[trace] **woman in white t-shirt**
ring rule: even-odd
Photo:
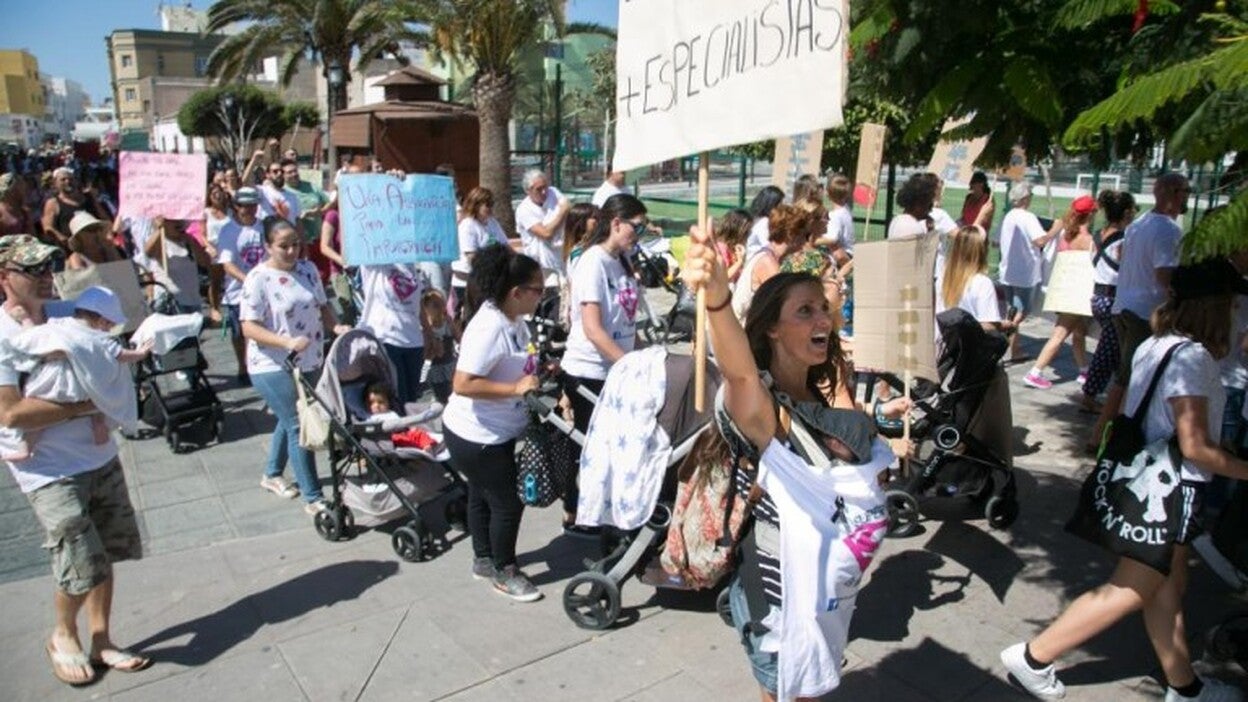
[[[636,337],[635,317],[642,292],[626,257],[648,225],[645,206],[634,195],[618,194],[607,199],[600,211],[595,228],[584,243],[584,252],[577,261],[571,279],[570,333],[561,365],[564,372],[565,393],[571,405],[575,426],[583,433],[587,431],[594,405],[575,390],[579,385],[596,394],[601,392],[608,370],[614,362],[634,348]],[[573,536],[586,536],[594,533],[593,529],[575,525],[575,519],[579,492],[574,475],[564,496],[564,531]]]
[[[480,250],[493,243],[509,244],[507,237],[498,221],[493,217],[494,195],[488,188],[478,187],[470,191],[463,201],[458,228],[458,240],[460,257],[451,264],[455,311],[468,307],[464,317],[472,317],[471,308],[476,306],[467,302],[470,295],[468,285],[473,259]]]
[[[430,333],[422,312],[421,301],[423,292],[430,286],[425,274],[415,263],[366,266],[359,267],[364,302],[358,325],[378,338],[396,370],[397,398],[400,408],[419,399],[421,391],[420,383],[427,340],[433,357],[441,354],[440,339]]]
[[[326,507],[317,476],[313,454],[299,446],[299,425],[295,380],[285,367],[285,360],[293,353],[295,363],[301,372],[310,376],[318,372],[323,360],[324,329],[330,328],[338,335],[350,329],[339,324],[326,302],[324,290],[314,263],[299,258],[303,237],[285,220],[274,216],[264,219],[264,237],[268,258],[250,270],[243,284],[239,313],[243,335],[246,339],[246,365],[253,385],[277,418],[261,487],[282,497],[293,498],[302,492],[306,512],[313,515]],[[299,487],[296,491],[282,476],[289,459]]]
[[[453,391],[442,418],[451,464],[468,482],[468,523],[474,554],[472,574],[475,579],[488,579],[499,592],[522,602],[536,601],[542,595],[516,565],[515,550],[524,506],[516,491],[515,443],[530,419],[522,397],[538,387],[538,358],[523,317],[534,312],[545,288],[540,263],[503,245],[492,244],[480,250],[474,260],[471,283],[484,299],[463,333],[453,381]]]
[[[1181,491],[1181,514],[1166,517],[1179,520],[1169,575],[1122,556],[1108,582],[1076,598],[1059,618],[1029,642],[1009,647],[1000,655],[1008,671],[1033,695],[1054,698],[1062,695],[1065,687],[1057,679],[1054,661],[1137,610],[1143,610],[1145,624],[1168,685],[1166,701],[1241,699],[1237,692],[1217,680],[1199,678],[1192,669],[1181,605],[1187,580],[1189,544],[1200,532],[1202,494],[1212,474],[1248,480],[1248,462],[1235,458],[1218,446],[1224,397],[1217,360],[1227,354],[1230,342],[1229,325],[1235,287],[1242,280],[1226,259],[1213,259],[1199,264],[1177,268],[1172,276],[1170,298],[1152,314],[1153,336],[1141,344],[1135,354],[1124,409],[1133,415],[1142,411],[1144,440],[1149,443],[1176,436],[1182,458],[1181,483],[1171,489]],[[1163,372],[1148,408],[1138,407],[1159,364],[1170,348],[1180,345]]]
[[[1013,320],[1002,320],[995,285],[986,274],[988,267],[988,245],[987,234],[982,228],[973,225],[960,227],[950,237],[950,247],[944,269],[936,278],[935,314],[957,307],[964,310],[981,323],[985,330],[1007,332],[1015,328]]]

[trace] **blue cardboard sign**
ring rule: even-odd
[[[338,180],[338,197],[344,257],[349,265],[379,265],[428,261],[448,262],[459,258],[453,180],[446,176],[409,174],[403,180],[389,174],[343,174]]]

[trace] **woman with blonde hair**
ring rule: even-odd
[[[994,284],[986,274],[988,267],[988,241],[986,232],[978,226],[970,225],[955,230],[950,237],[950,246],[943,271],[939,271],[936,281],[936,301],[935,310],[937,314],[952,308],[962,308],[978,321],[986,330],[1007,331],[1015,327],[1013,320],[1002,320]]]

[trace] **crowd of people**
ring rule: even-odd
[[[568,418],[584,434],[596,406],[580,390],[600,394],[612,366],[640,346],[638,310],[645,293],[630,254],[651,225],[644,203],[625,189],[622,173],[611,173],[588,202],[574,203],[539,170],[525,173],[514,232],[505,232],[494,215],[506,197],[477,186],[458,198],[458,257],[454,262],[348,266],[335,195],[300,179],[297,154],[260,150],[241,171],[225,166],[212,174],[200,220],[118,218],[107,164],[13,164],[0,179],[0,332],[46,323],[54,271],[131,259],[140,275],[169,282],[181,308],[203,311],[232,336],[237,384],[253,386],[277,421],[258,484],[281,499],[301,499],[310,516],[327,509],[313,453],[300,446],[297,377],[319,374],[327,341],[354,325],[375,334],[396,370],[395,409],[432,395],[445,406],[442,422],[451,464],[467,481],[473,576],[520,603],[543,595],[517,564],[516,548],[525,506],[517,492],[516,444],[531,420],[523,398],[550,372],[525,320],[539,311],[564,325],[568,340],[557,370]],[[1213,474],[1244,479],[1248,465],[1232,454],[1244,447],[1244,302],[1248,251],[1194,270],[1179,266],[1180,215],[1191,189],[1173,173],[1157,179],[1154,207],[1138,219],[1131,194],[1111,191],[1075,199],[1066,215],[1046,227],[1031,210],[1032,190],[1026,182],[1009,187],[1002,217],[986,175],[976,172],[957,220],[942,208],[941,178],[922,172],[907,179],[896,196],[901,211],[887,226],[889,239],[935,238],[938,252],[932,279],[936,313],[961,308],[988,331],[1009,336],[1011,360],[1024,360],[1018,328],[1035,310],[1047,249],[1087,252],[1095,274],[1090,318],[1062,313],[1023,383],[1041,391],[1053,387],[1046,371],[1069,337],[1080,374],[1079,404],[1100,416],[1088,447],[1098,447],[1105,424],[1125,407],[1147,413],[1147,436],[1176,435],[1182,448],[1189,520],[1168,576],[1121,558],[1110,582],[1082,597],[1040,635],[1001,654],[1008,671],[1031,693],[1046,698],[1063,694],[1052,661],[1129,613],[1141,608],[1170,687],[1167,699],[1216,699],[1222,684],[1194,676],[1184,644],[1181,599],[1186,576],[1186,546],[1199,536],[1201,498]],[[859,400],[852,348],[855,231],[849,177],[800,177],[790,194],[768,185],[750,203],[693,232],[681,273],[688,287],[706,291],[709,344],[725,385],[718,424],[743,444],[753,463],[735,487],[750,506],[755,531],[742,557],[757,566],[758,583],[738,573],[730,584],[733,619],[764,697],[821,694],[821,688],[780,662],[780,655],[840,661],[835,634],[799,637],[790,624],[809,589],[792,585],[796,576],[824,577],[805,568],[803,554],[825,552],[842,533],[812,530],[808,552],[778,539],[786,515],[806,504],[790,480],[841,514],[840,490],[859,491],[868,501],[854,524],[855,586],[829,585],[849,599],[884,534],[879,475],[912,446],[877,438],[877,423],[896,422],[912,409],[909,399],[886,396],[865,407]],[[24,393],[21,375],[0,363],[0,425],[36,436],[28,456],[8,454],[8,464],[44,526],[56,576],[56,627],[46,646],[57,678],[74,685],[94,680],[93,663],[133,672],[151,660],[113,645],[108,628],[113,561],[140,556],[141,546],[114,441],[100,441],[91,401],[54,402]],[[597,539],[598,526],[579,522],[576,457],[562,501],[564,534]],[[1148,408],[1135,408],[1160,357],[1182,343]],[[866,465],[831,482],[799,480],[806,468]],[[1093,318],[1101,329],[1091,360],[1083,347]],[[84,608],[91,628],[85,650],[75,619]],[[996,281],[989,276],[992,248],[1001,253]]]

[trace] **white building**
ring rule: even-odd
[[[151,131],[151,147],[153,151],[165,153],[202,153],[206,151],[204,139],[200,137],[190,137],[184,134],[179,128],[176,115],[160,118],[154,122]]]
[[[67,142],[71,139],[75,123],[83,119],[89,98],[82,86],[77,82],[63,77],[51,76],[40,73],[40,80],[45,96],[45,116],[43,128],[45,133]]]
[[[25,149],[34,148],[41,143],[43,135],[43,121],[28,114],[0,114],[0,144],[12,144]]]

